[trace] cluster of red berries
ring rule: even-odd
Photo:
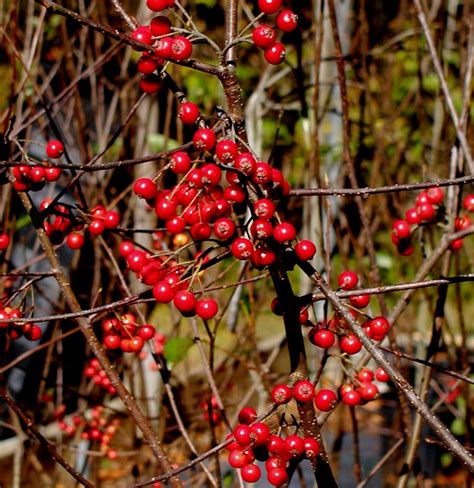
[[[105,372],[100,365],[99,361],[95,358],[91,358],[87,364],[84,370],[84,376],[87,378],[91,378],[96,386],[107,391],[109,394],[114,395],[116,394],[116,389],[111,383]]]
[[[11,339],[17,339],[23,336],[30,341],[36,341],[40,339],[42,335],[42,331],[39,326],[31,323],[19,323],[7,321],[9,319],[17,319],[22,318],[22,313],[19,309],[6,306],[8,307],[0,308],[0,330],[3,328]]]
[[[300,403],[305,403],[314,401],[314,404],[318,410],[326,412],[332,410],[337,404],[337,396],[331,389],[322,389],[316,392],[315,388],[311,381],[307,380],[298,380],[292,388],[285,384],[278,384],[273,388],[271,393],[272,401],[277,405],[281,405],[289,403],[293,398]]]
[[[53,200],[49,198],[45,198],[41,203],[39,208],[41,212],[48,210],[48,215],[43,221],[43,228],[53,244],[61,244],[67,235],[73,230],[73,222],[72,224],[73,217],[71,211],[67,206],[60,204],[55,204],[53,209],[49,208]]]
[[[110,419],[105,410],[102,406],[95,407],[83,414],[74,414],[72,417],[72,423],[68,423],[65,417],[66,409],[63,404],[55,411],[55,417],[61,430],[68,436],[71,437],[79,431],[81,432],[81,438],[85,440],[90,440],[98,443],[101,451],[110,459],[115,459],[117,456],[117,452],[110,448],[110,444],[119,426],[120,421],[116,418]]]
[[[291,462],[296,463],[304,459],[313,459],[319,454],[320,448],[318,442],[311,437],[303,438],[295,434],[288,435],[285,437],[271,433],[270,429],[264,422],[256,422],[257,415],[254,409],[246,407],[239,414],[239,423],[229,436],[232,440],[227,446],[229,464],[234,468],[239,469],[243,480],[249,483],[253,483],[259,480],[262,474],[259,466],[255,464],[255,460],[264,461],[268,482],[274,486],[280,486],[286,483],[289,478],[287,470]]]
[[[375,374],[370,368],[363,368],[355,375],[354,382],[345,384],[340,387],[339,391],[342,403],[350,406],[354,406],[366,403],[374,399],[378,396],[379,392],[377,385],[373,383],[373,379],[384,383],[388,381],[389,377],[385,370],[380,367],[376,369]]]
[[[61,169],[56,167],[51,167],[46,163],[43,165],[32,166],[26,165],[20,165],[13,168],[12,173],[14,178],[13,185],[17,191],[39,191],[45,186],[46,182],[55,182],[61,177]],[[46,155],[51,159],[57,159],[61,157],[64,151],[64,145],[59,141],[53,140],[48,142],[46,149]]]
[[[139,85],[142,91],[149,94],[157,92],[161,87],[161,81],[157,70],[168,60],[177,62],[186,60],[191,56],[193,48],[192,44],[187,37],[180,35],[173,35],[171,31],[171,22],[165,15],[160,15],[155,17],[151,20],[150,25],[141,25],[132,32],[133,39],[150,47],[150,51],[142,55],[138,61],[137,68],[139,72],[143,75]],[[174,5],[174,0],[147,0],[147,7],[154,12],[160,12]]]
[[[138,353],[143,349],[145,342],[155,337],[156,330],[151,324],[138,325],[136,317],[131,313],[126,313],[118,317],[111,317],[107,318],[102,321],[103,341],[105,347],[110,350],[120,349],[124,352],[131,353]]]
[[[260,24],[252,31],[252,40],[256,46],[264,50],[264,58],[269,64],[276,65],[282,63],[286,55],[286,51],[284,46],[281,42],[277,42],[277,34],[274,28],[267,24]],[[297,28],[298,24],[298,18],[296,14],[289,9],[285,9],[281,10],[282,4],[282,0],[259,0],[258,3],[259,10],[264,14],[278,14],[276,18],[276,28],[285,33],[291,32]]]

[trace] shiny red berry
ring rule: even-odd
[[[290,32],[296,29],[298,24],[298,17],[292,10],[286,9],[280,12],[277,17],[276,22],[278,28],[284,32]]]
[[[352,355],[356,354],[361,350],[362,346],[362,345],[358,338],[356,337],[352,334],[348,336],[343,337],[340,341],[340,347],[342,351],[350,355]]]
[[[282,4],[282,0],[258,0],[258,6],[261,12],[267,14],[273,14],[277,12],[281,8]]]
[[[47,143],[46,149],[46,153],[49,158],[54,159],[60,158],[63,155],[64,151],[64,147],[63,145],[60,141],[56,140],[52,140]]]
[[[270,26],[265,24],[261,24],[254,29],[252,33],[252,38],[255,45],[259,47],[264,49],[268,48],[273,45],[276,41],[276,34],[274,30]]]
[[[167,16],[160,15],[155,17],[151,20],[150,27],[151,32],[153,36],[158,37],[166,35],[171,32],[171,22]]]
[[[301,240],[296,244],[294,249],[296,254],[301,261],[306,261],[311,260],[314,256],[316,252],[316,246],[312,241],[308,240]]]
[[[218,311],[218,305],[216,301],[212,298],[200,298],[196,303],[195,311],[198,316],[204,320],[209,320],[213,318],[217,315]]]
[[[245,466],[244,466],[241,471],[242,480],[248,483],[254,483],[260,479],[261,475],[261,471],[259,467],[255,464],[249,464]]]
[[[231,247],[231,251],[234,257],[240,260],[244,260],[249,259],[254,251],[254,247],[252,242],[248,238],[240,237],[235,239],[232,243]]]
[[[350,290],[356,287],[358,283],[358,278],[356,273],[352,271],[345,271],[339,275],[338,280],[339,287],[343,290]]]
[[[327,389],[322,389],[316,393],[314,401],[315,405],[319,410],[327,412],[333,409],[337,404],[337,397],[335,393],[331,390]]]
[[[288,480],[288,475],[285,469],[281,468],[273,468],[267,472],[267,479],[270,484],[274,486],[279,487],[286,483]]]
[[[327,329],[320,329],[317,327],[313,327],[309,333],[308,337],[311,343],[319,347],[324,349],[328,349],[334,344],[335,340],[335,336],[333,332]]]
[[[202,151],[210,151],[215,146],[216,142],[216,138],[215,134],[213,130],[208,128],[203,128],[198,130],[194,133],[193,140],[194,146],[198,149]]]
[[[275,386],[272,390],[271,395],[272,400],[275,404],[280,405],[288,403],[292,398],[293,394],[291,388],[284,384],[280,384]]]
[[[287,222],[283,222],[276,225],[273,230],[273,236],[276,241],[281,243],[293,240],[296,236],[296,231],[294,227],[291,223]]]
[[[265,50],[264,55],[265,60],[270,64],[275,65],[281,64],[285,58],[286,52],[284,45],[281,43],[277,42]]]
[[[305,403],[310,401],[314,398],[315,390],[313,384],[307,380],[301,380],[296,382],[293,388],[293,395],[297,401]]]

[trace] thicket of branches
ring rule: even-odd
[[[226,1],[173,2],[157,14],[147,7],[161,2],[20,0],[0,3],[0,210],[0,320],[2,427],[0,481],[9,486],[55,485],[114,486],[244,486],[246,475],[228,455],[238,451],[256,458],[263,473],[269,448],[235,442],[237,424],[266,424],[273,435],[315,440],[319,454],[290,454],[278,462],[297,487],[316,482],[317,486],[404,486],[432,479],[437,486],[470,486],[474,469],[472,453],[472,285],[473,245],[472,73],[474,61],[474,10],[469,1],[382,2],[315,0],[310,4],[284,3],[298,16],[298,26],[283,32],[274,15],[263,15],[264,2]],[[255,28],[278,23],[277,38],[287,51],[284,61],[256,47]],[[171,20],[171,32],[148,39],[140,29],[160,14]],[[292,388],[293,400],[279,405],[274,388]],[[164,55],[167,39],[182,39],[179,53]],[[182,107],[200,110],[189,124]],[[314,389],[309,402],[298,391],[303,385]],[[259,162],[260,173],[245,166],[252,157]],[[177,153],[190,155],[189,167],[177,161]],[[334,395],[334,402],[317,399],[321,391]],[[210,131],[219,143],[206,146]],[[240,167],[235,162],[237,155],[248,154]],[[192,55],[181,55],[192,43]]]

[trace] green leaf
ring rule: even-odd
[[[169,339],[166,344],[164,350],[164,355],[167,362],[170,366],[177,364],[185,358],[189,349],[194,343],[193,339],[185,337],[178,337]]]
[[[24,215],[16,220],[15,230],[18,231],[31,224],[31,219],[29,215]]]

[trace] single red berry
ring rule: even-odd
[[[313,459],[318,455],[320,451],[320,447],[318,441],[313,438],[307,437],[303,439],[304,445],[304,450],[305,458],[309,459]]]
[[[472,219],[467,215],[463,215],[465,216],[460,216],[456,217],[455,222],[455,230],[458,231],[464,230],[472,225]]]
[[[191,102],[187,101],[180,106],[179,114],[178,115],[180,119],[184,124],[191,125],[195,123],[201,114],[197,105]]]
[[[291,223],[287,222],[283,222],[276,225],[273,230],[273,236],[276,241],[281,243],[293,240],[296,236],[296,231],[294,227]]]
[[[119,335],[115,334],[109,334],[104,337],[104,344],[107,348],[112,350],[114,349],[118,349],[121,345],[121,340]]]
[[[156,196],[157,192],[158,192],[156,184],[149,178],[139,178],[134,185],[134,193],[140,198],[148,200]]]
[[[148,94],[152,94],[157,92],[161,87],[161,81],[158,75],[153,73],[151,74],[142,76],[139,83],[139,88],[144,92]]]
[[[153,288],[153,295],[157,302],[162,303],[170,303],[174,296],[174,291],[171,285],[164,281],[157,283]]]
[[[273,217],[275,210],[275,206],[271,199],[264,198],[257,200],[254,205],[254,211],[257,217],[264,219],[269,219]]]
[[[151,30],[149,26],[139,26],[139,27],[135,29],[132,33],[132,38],[136,41],[149,46],[153,43],[152,34]]]
[[[302,438],[297,435],[289,435],[285,440],[285,449],[289,456],[295,458],[299,457],[304,451],[304,442]]]
[[[356,273],[352,271],[345,271],[338,276],[338,281],[339,287],[343,290],[350,290],[356,287],[358,283],[358,278]]]
[[[331,390],[327,389],[322,389],[316,393],[314,402],[316,407],[320,410],[326,412],[331,410],[336,407],[337,401],[337,397],[335,393]]]
[[[10,241],[10,237],[5,233],[1,233],[0,236],[0,251],[4,251],[9,245]]]
[[[250,176],[253,172],[255,168],[256,162],[255,158],[249,153],[242,153],[238,154],[234,162],[234,167],[239,170],[243,172],[245,175]]]
[[[270,484],[274,486],[279,487],[286,483],[288,480],[288,475],[285,469],[281,468],[273,468],[267,472],[267,479]]]
[[[261,24],[254,29],[252,33],[252,37],[254,44],[258,47],[265,49],[271,47],[276,41],[276,34],[274,30],[269,26],[265,24]]]
[[[251,429],[248,425],[244,424],[241,424],[237,425],[233,432],[235,440],[236,440],[240,445],[245,446],[249,445],[251,442]]]
[[[194,133],[193,140],[194,146],[198,149],[202,151],[210,151],[215,146],[216,142],[216,138],[215,134],[213,130],[208,128],[203,128],[198,130]]]
[[[276,405],[280,405],[288,403],[292,398],[293,394],[291,388],[284,384],[280,384],[275,386],[272,390],[271,395],[272,400]]]
[[[278,28],[284,32],[290,32],[296,29],[298,24],[298,17],[292,10],[286,9],[280,12],[277,17],[276,22]]]
[[[56,140],[52,140],[47,143],[46,149],[46,153],[49,158],[53,159],[57,159],[61,157],[63,155],[64,151],[64,147],[62,143],[60,141]]]
[[[270,249],[265,247],[260,247],[262,248],[255,249],[250,258],[251,262],[254,267],[258,269],[262,269],[273,264],[276,260],[276,256],[274,252]]]
[[[235,231],[235,224],[231,219],[227,218],[216,219],[213,229],[215,235],[217,239],[222,240],[226,240],[230,239],[233,235]]]
[[[193,48],[192,43],[184,36],[179,35],[174,37],[171,47],[171,56],[174,60],[181,61],[188,59],[191,56]]]
[[[294,249],[296,254],[301,261],[306,261],[311,260],[314,256],[316,252],[316,246],[312,241],[308,240],[301,240],[296,244]]]
[[[208,163],[201,167],[201,180],[204,185],[210,186],[214,186],[218,185],[222,176],[222,172],[218,165],[212,163]]]
[[[435,215],[435,210],[434,206],[430,203],[427,203],[417,206],[417,212],[419,217],[421,221],[426,222],[427,222],[433,219]]]
[[[257,417],[257,413],[254,408],[249,407],[245,407],[240,411],[238,416],[238,420],[241,424],[245,424],[248,425],[255,421]]]
[[[238,153],[238,149],[237,144],[233,141],[229,139],[223,139],[218,142],[215,149],[216,155],[222,163],[230,163],[234,161]]]
[[[260,469],[257,465],[253,464],[248,464],[242,468],[241,473],[242,479],[246,482],[250,483],[254,483],[260,479],[261,475],[261,471]]]
[[[126,260],[127,260],[127,264],[130,269],[135,272],[139,272],[144,266],[148,264],[149,260],[145,252],[141,250],[134,250],[128,254]]]
[[[270,64],[275,65],[281,64],[285,58],[286,52],[284,45],[281,43],[277,42],[265,50],[264,55],[265,60]]]
[[[30,176],[31,181],[35,183],[39,183],[45,180],[45,169],[41,166],[37,166],[32,168]]]
[[[390,328],[390,324],[387,319],[386,319],[382,316],[377,316],[370,321],[370,327],[374,336],[384,336],[389,332]]]
[[[169,5],[169,1],[167,0],[147,0],[147,7],[151,10],[155,12],[159,12],[165,10]]]
[[[158,199],[155,206],[155,212],[158,217],[164,220],[174,217],[176,214],[177,208],[177,204],[173,201],[166,198]]]
[[[137,353],[141,351],[143,349],[144,345],[144,339],[139,336],[134,336],[130,341],[130,346],[131,352]]]
[[[225,200],[232,204],[238,204],[243,203],[246,199],[246,194],[244,190],[240,186],[231,184],[233,185],[226,187],[224,191],[224,195],[223,195]]]
[[[357,378],[360,382],[365,383],[370,382],[374,379],[374,374],[370,369],[366,368],[362,368],[357,374]]]
[[[463,200],[463,208],[468,211],[470,212],[474,212],[474,194],[468,194]]]
[[[152,339],[155,335],[155,329],[152,325],[148,324],[144,324],[144,325],[138,328],[138,335],[144,340],[148,340]]]
[[[160,15],[155,17],[151,20],[150,27],[151,32],[153,36],[158,37],[166,35],[171,32],[171,22],[167,16]]]
[[[258,0],[258,6],[261,12],[267,14],[273,14],[277,12],[281,8],[282,4],[282,0]]]
[[[372,400],[377,396],[379,392],[377,387],[375,384],[371,383],[363,383],[357,390],[363,400],[367,401],[371,401]]]
[[[369,304],[371,296],[367,294],[363,295],[350,296],[349,300],[351,304],[351,305],[357,308],[363,308],[365,307]]]
[[[319,347],[324,349],[328,349],[334,344],[335,340],[335,336],[333,332],[327,329],[321,329],[317,327],[313,327],[309,333],[308,337],[311,343]]]
[[[155,71],[158,67],[158,63],[156,59],[148,54],[143,54],[139,59],[137,62],[137,70],[141,73],[145,75],[149,75],[155,72]]]
[[[166,221],[166,229],[173,235],[181,233],[184,231],[186,225],[185,220],[178,216],[175,216],[170,218],[170,219]]]
[[[420,222],[420,218],[418,214],[417,209],[418,208],[414,207],[409,209],[405,212],[405,218],[409,225],[418,225]]]
[[[360,395],[357,391],[353,390],[350,390],[343,393],[342,394],[341,399],[343,403],[350,406],[354,406],[359,405],[361,401],[361,397]]]
[[[73,233],[68,234],[67,238],[66,239],[66,245],[71,249],[76,250],[81,248],[84,244],[84,236],[81,234],[73,232]]]
[[[258,422],[250,427],[251,432],[250,434],[251,440],[254,445],[259,446],[266,444],[270,436],[270,429],[264,422]]]
[[[411,233],[410,225],[407,221],[403,220],[399,219],[401,220],[396,220],[392,225],[392,233],[400,239],[405,239],[410,237]]]
[[[25,333],[25,337],[30,341],[37,341],[41,338],[42,334],[42,330],[38,325],[34,325],[26,332]]]
[[[197,222],[192,225],[191,224],[190,233],[194,241],[203,241],[209,239],[212,233],[212,228],[208,223],[202,222]]]
[[[255,164],[252,175],[252,180],[255,184],[264,185],[271,182],[272,170],[271,166],[267,162],[260,161]]]
[[[362,345],[358,338],[353,335],[354,334],[350,334],[347,336],[343,337],[340,341],[340,347],[342,351],[350,355],[352,355],[356,354],[361,350],[362,346]]]
[[[254,251],[254,247],[252,242],[248,239],[243,237],[237,237],[232,243],[231,247],[231,251],[234,257],[240,260],[244,260],[249,259]]]
[[[277,455],[283,453],[285,449],[285,443],[283,439],[279,436],[277,435],[270,435],[267,441],[267,448],[269,452],[269,453]],[[281,462],[280,462],[278,466],[273,466],[276,467],[281,467],[283,466]]]
[[[204,320],[209,320],[213,318],[217,315],[218,311],[218,305],[216,301],[212,298],[201,298],[196,303],[196,314]]]
[[[118,212],[114,211],[108,211],[105,216],[104,220],[104,224],[106,228],[111,229],[113,229],[117,227],[120,221],[120,215]]]
[[[438,205],[443,202],[444,195],[444,191],[442,188],[438,187],[434,187],[427,190],[426,191],[426,195],[429,202],[434,205]]]
[[[45,177],[48,182],[52,182],[57,181],[60,177],[62,172],[61,168],[55,167],[47,167],[49,168],[45,168]]]
[[[155,54],[160,58],[165,59],[170,59],[172,56],[172,52],[173,38],[171,37],[161,37],[156,46]]]
[[[187,313],[193,312],[195,310],[196,300],[195,296],[192,292],[184,290],[180,290],[182,291],[177,291],[173,298],[173,302],[176,307],[180,312]]]
[[[463,244],[463,239],[456,239],[450,243],[449,247],[451,251],[455,252],[462,248]]]
[[[379,367],[378,367],[375,372],[375,376],[376,380],[381,382],[385,382],[389,381],[390,378],[388,374],[383,368]]]
[[[120,244],[119,249],[119,251],[121,256],[126,258],[135,248],[133,243],[129,241],[124,241]]]
[[[251,226],[250,230],[253,237],[257,239],[267,239],[272,235],[273,231],[273,226],[269,220],[259,218],[254,221]]]
[[[183,174],[188,172],[191,166],[191,160],[188,154],[182,151],[178,151],[172,155],[170,160],[171,166],[171,170],[176,174]]]
[[[428,203],[430,203],[428,199],[426,191],[422,191],[417,197],[415,203],[416,207]]]
[[[297,401],[305,403],[310,401],[314,398],[315,390],[313,384],[307,380],[300,380],[294,385],[293,390],[293,395]]]
[[[234,468],[242,468],[248,464],[248,458],[245,453],[241,450],[235,450],[231,452],[230,451],[228,458],[229,464]]]
[[[97,220],[93,219],[89,225],[88,229],[91,235],[97,236],[98,235],[102,234],[105,230],[105,225],[103,220]]]

